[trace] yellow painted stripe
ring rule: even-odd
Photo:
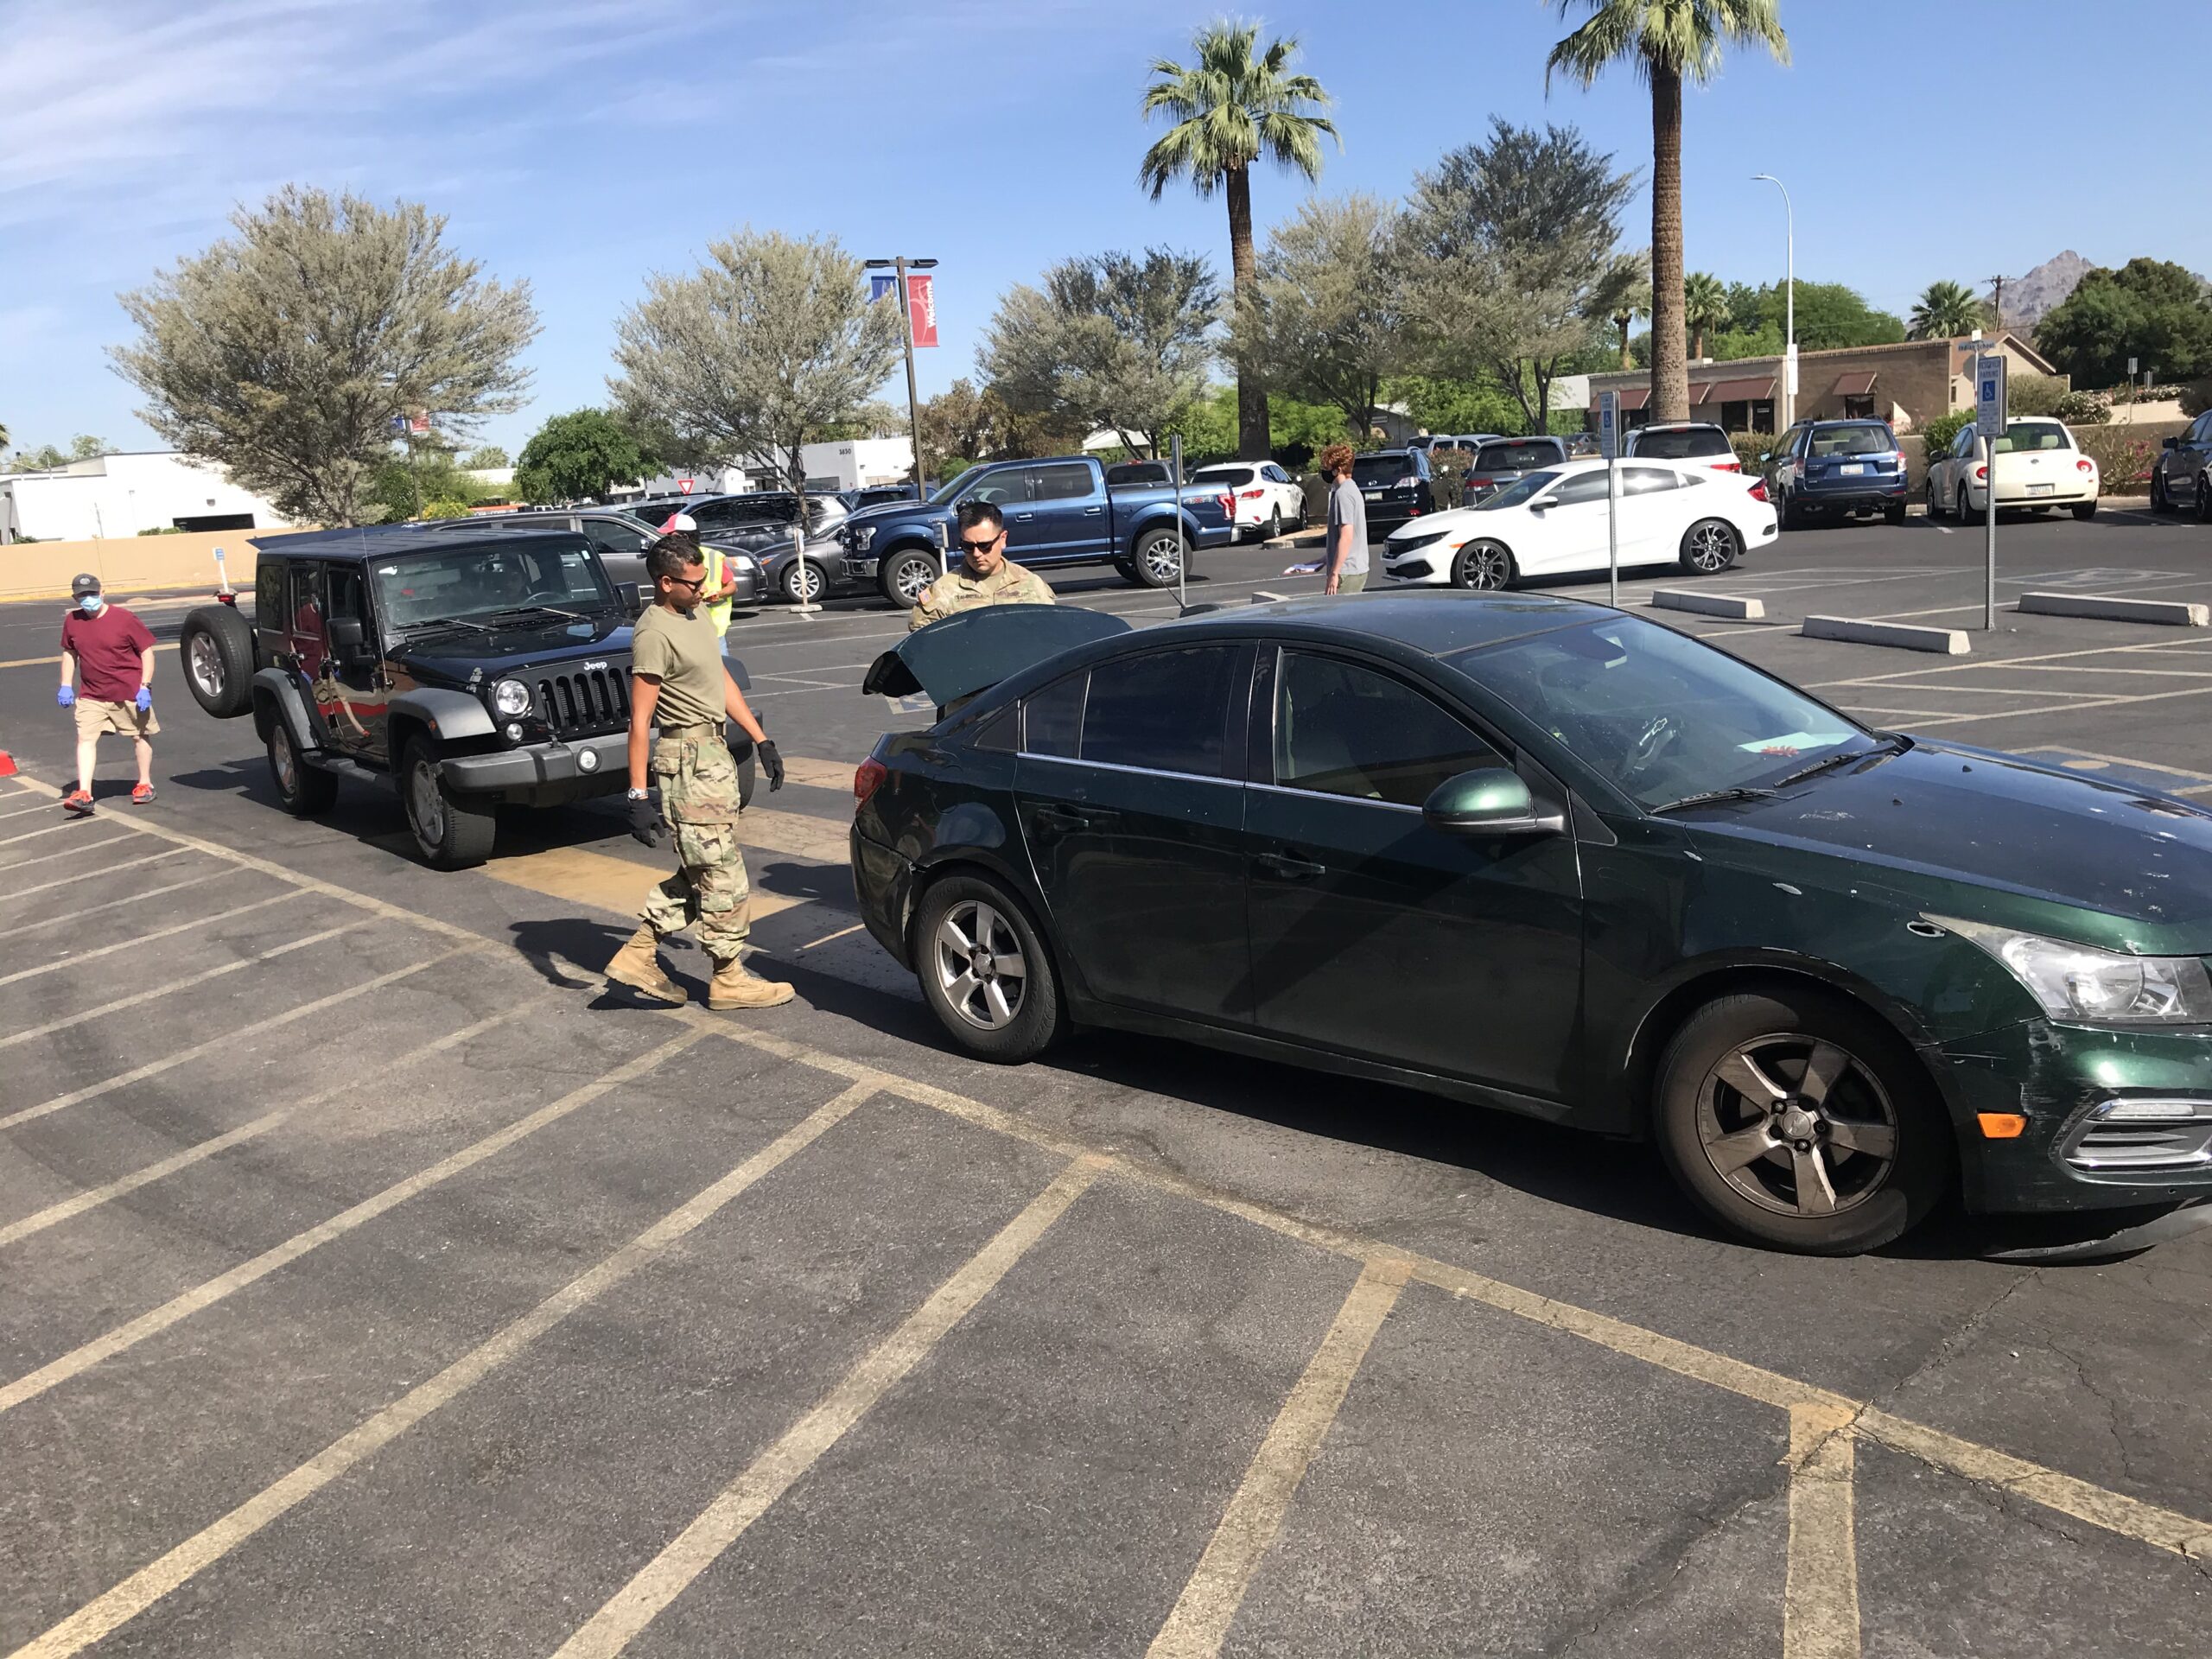
[[[1218,1653],[1261,1563],[1271,1548],[1300,1481],[1337,1416],[1375,1336],[1395,1304],[1408,1277],[1403,1261],[1379,1259],[1366,1263],[1318,1349],[1282,1407],[1166,1622],[1148,1649],[1148,1659],[1211,1659]]]
[[[601,1659],[618,1654],[852,1427],[889,1389],[910,1373],[966,1316],[1094,1181],[1104,1160],[1087,1154],[1065,1167],[1054,1181],[858,1364],[823,1399],[756,1459],[555,1654],[555,1659]]]
[[[614,1090],[645,1075],[700,1039],[696,1032],[688,1032],[616,1067],[583,1086],[270,1249],[0,1388],[0,1413],[13,1408],[216,1303],[424,1192],[470,1168]]]
[[[627,1279],[846,1116],[873,1091],[849,1089],[493,1336],[215,1522],[16,1650],[14,1659],[60,1659],[89,1647],[177,1588],[524,1351],[534,1341]]]
[[[1859,1659],[1862,1651],[1856,1554],[1854,1502],[1855,1459],[1850,1415],[1823,1408],[1798,1406],[1789,1411],[1790,1433],[1788,1548],[1783,1608],[1783,1659]]]
[[[536,891],[570,902],[629,914],[636,913],[654,886],[670,874],[667,869],[578,848],[556,848],[537,853],[494,859],[481,867],[481,873],[504,883]],[[804,898],[765,892],[756,887],[751,893],[750,917],[756,920],[811,901]]]

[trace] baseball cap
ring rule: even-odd
[[[662,534],[680,533],[696,533],[697,530],[696,520],[689,514],[679,511],[671,514],[668,519],[660,528]]]
[[[99,594],[102,590],[102,583],[98,576],[90,573],[80,573],[73,579],[71,591],[73,598],[80,598],[88,594]]]

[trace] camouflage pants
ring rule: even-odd
[[[653,748],[650,769],[661,791],[662,811],[672,825],[679,866],[676,874],[656,887],[641,911],[641,918],[659,937],[674,933],[696,923],[699,943],[719,964],[736,958],[749,932],[749,882],[737,835],[738,783],[735,765],[724,741],[717,735],[693,739],[663,738]]]

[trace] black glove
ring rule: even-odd
[[[785,767],[775,743],[764,738],[754,746],[758,765],[767,774],[771,793],[784,786],[785,774]]]
[[[629,817],[631,835],[647,848],[657,848],[668,835],[668,826],[658,805],[652,798],[631,800]]]

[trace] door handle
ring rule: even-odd
[[[1026,523],[1031,521],[1033,515],[1028,512],[1023,512],[1014,515],[1015,521]]]
[[[1033,825],[1040,831],[1047,831],[1057,835],[1088,830],[1111,821],[1115,814],[1093,809],[1079,812],[1048,806],[1036,810],[1032,816]]]
[[[1261,854],[1254,861],[1261,868],[1274,875],[1285,880],[1307,880],[1326,874],[1327,866],[1320,863],[1278,854]]]
[[[1103,514],[1104,509],[1103,505],[1093,505],[1084,509],[1084,516],[1096,516]]]

